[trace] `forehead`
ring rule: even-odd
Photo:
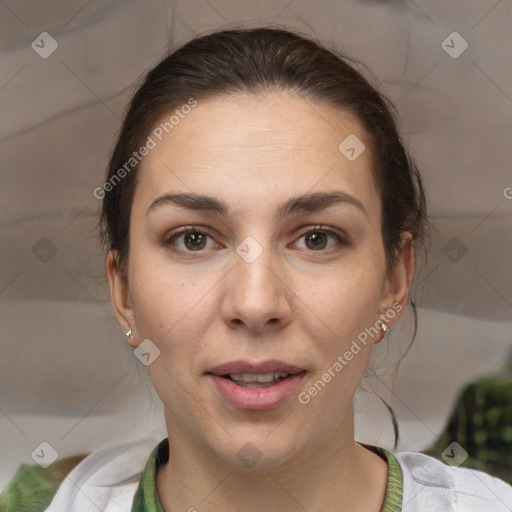
[[[196,106],[165,131],[161,128],[174,112],[170,113],[155,123],[155,130],[160,127],[161,141],[151,133],[156,145],[143,160],[140,166],[135,202],[147,205],[156,197],[169,190],[214,194],[242,204],[258,203],[261,199],[281,201],[285,197],[310,191],[339,189],[356,196],[363,202],[375,202],[376,192],[370,170],[371,159],[365,133],[357,119],[353,115],[312,99],[300,97],[290,92],[271,92],[256,94],[239,93],[199,100]],[[345,152],[355,148],[357,158],[350,158],[354,154]]]

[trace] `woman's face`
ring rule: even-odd
[[[381,232],[381,202],[370,171],[370,155],[361,126],[354,118],[327,105],[282,92],[257,95],[232,95],[201,101],[170,130],[143,159],[131,213],[128,288],[123,288],[109,254],[108,265],[116,316],[125,329],[133,329],[135,347],[144,340],[150,378],[164,405],[169,435],[186,440],[232,465],[247,465],[247,457],[259,458],[258,467],[273,469],[302,456],[335,436],[353,437],[352,399],[366,369],[373,344],[383,337],[377,329],[381,315],[393,325],[406,298],[412,269],[411,259],[401,258],[393,272],[387,274]]]

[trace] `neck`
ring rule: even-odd
[[[157,473],[157,490],[165,512],[188,510],[235,512],[242,510],[249,512],[260,512],[264,510],[323,512],[328,511],[379,512],[384,500],[387,478],[387,463],[377,455],[354,441],[353,420],[353,407],[350,412],[332,437],[326,440],[309,452],[298,455],[292,462],[274,469],[263,470],[235,467],[210,454],[177,429],[166,413],[166,421],[169,435],[170,459]]]

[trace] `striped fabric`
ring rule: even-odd
[[[453,412],[444,431],[432,447],[423,453],[443,461],[443,453],[451,443],[456,442],[467,452],[468,456],[460,466],[482,471],[512,484],[512,377],[505,375],[497,375],[476,380],[468,384],[459,395]]]

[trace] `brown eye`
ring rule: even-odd
[[[198,229],[186,228],[168,237],[163,243],[164,245],[169,247],[174,250],[178,250],[184,252],[199,252],[206,248],[207,248],[208,240],[213,238],[209,234],[199,230]]]
[[[306,235],[306,244],[309,249],[315,250],[324,249],[327,243],[327,237],[325,233],[317,232],[312,232]]]
[[[184,235],[184,243],[187,248],[193,250],[203,249],[206,244],[206,237],[204,234],[197,232],[191,232],[193,233],[188,233]]]
[[[313,251],[322,251],[326,253],[334,251],[344,246],[348,246],[349,244],[348,240],[340,234],[330,229],[328,229],[317,227],[302,234],[300,238],[305,240],[304,244],[306,249]]]

